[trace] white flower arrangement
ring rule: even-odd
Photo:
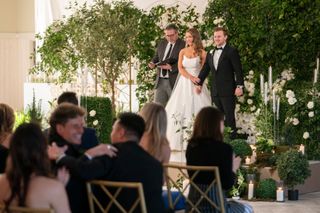
[[[250,105],[254,104],[253,103],[253,100],[251,99],[247,99],[247,103]]]
[[[314,117],[314,111],[310,111],[308,114],[308,115],[310,118]]]
[[[313,109],[314,107],[314,102],[313,101],[309,101],[307,104],[307,108],[309,109]]]
[[[298,119],[297,118],[293,118],[292,120],[292,124],[296,126],[300,123]]]
[[[96,115],[96,111],[95,110],[91,110],[89,113],[90,118],[91,117],[94,117]]]
[[[296,97],[295,96],[295,95],[293,91],[291,90],[287,90],[286,92],[286,96],[288,99]]]
[[[288,97],[288,101],[289,105],[294,105],[297,101],[298,100],[294,97],[290,97],[289,99]]]
[[[98,120],[94,120],[92,124],[95,126],[97,126],[99,124]]]
[[[310,136],[309,132],[304,132],[303,134],[303,138],[306,139],[308,139]]]

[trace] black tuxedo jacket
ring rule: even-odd
[[[233,96],[237,85],[243,85],[244,83],[241,63],[240,58],[238,51],[234,48],[226,44],[222,52],[218,62],[217,71],[215,68],[213,63],[213,59],[214,51],[207,54],[205,63],[202,69],[199,74],[200,81],[200,85],[202,85],[205,79],[211,70],[213,77],[211,91],[211,97],[217,96],[224,97],[229,96]]]
[[[173,88],[177,77],[179,72],[178,71],[178,62],[179,54],[180,50],[184,48],[185,46],[185,42],[181,39],[179,38],[176,42],[171,53],[170,58],[174,59],[175,63],[171,64],[172,68],[172,71],[169,72],[169,79],[171,87]],[[156,63],[161,62],[164,57],[165,52],[168,42],[166,39],[162,39],[158,45],[155,55],[152,60],[152,62],[156,64]],[[157,68],[157,76],[155,86],[155,88],[157,88],[159,80],[161,69],[159,68]]]
[[[97,157],[89,160],[85,155],[78,159],[67,156],[62,158],[59,162],[59,164],[64,165],[68,168],[72,176],[76,176],[88,180],[98,179],[115,181],[142,182],[148,212],[157,213],[164,213],[164,207],[162,197],[162,190],[163,172],[161,163],[155,159],[145,151],[135,142],[130,141],[123,143],[118,143],[113,145],[118,149],[117,157],[113,158],[106,156]],[[135,196],[134,192],[126,191],[127,193],[119,195],[121,202],[129,206]],[[106,197],[97,192],[97,196],[107,201]],[[118,212],[112,210],[109,212]]]

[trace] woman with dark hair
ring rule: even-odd
[[[15,120],[15,117],[14,112],[12,108],[6,104],[0,103],[0,173],[3,173],[5,170],[6,161],[9,151],[9,144],[13,129]]]
[[[204,166],[215,166],[219,167],[219,170],[222,187],[224,191],[230,189],[236,181],[236,171],[240,165],[241,157],[235,157],[231,146],[223,142],[224,118],[223,114],[217,109],[213,107],[205,107],[196,115],[192,136],[188,144],[186,154],[187,165]],[[226,212],[230,213],[235,212],[244,213],[248,212],[249,213],[253,212],[252,208],[249,205],[232,201],[228,203],[225,199],[225,204]],[[203,172],[198,174],[194,181],[202,190],[206,190],[214,177],[211,173]],[[204,213],[209,212],[216,212],[215,209],[210,206],[208,202],[202,202],[200,205],[200,211]],[[188,197],[192,200],[198,200],[200,194],[191,186]],[[209,193],[210,197],[216,202],[216,192],[213,188]],[[190,177],[194,172],[189,172]]]
[[[7,167],[4,175],[0,176],[0,203],[4,203],[7,209],[10,206],[23,206],[39,208],[53,208],[56,213],[70,213],[66,192],[63,184],[60,182],[50,177],[50,163],[47,152],[47,142],[39,126],[31,123],[29,124],[23,124],[18,127],[12,136],[10,144],[9,155],[7,162]]]
[[[203,86],[201,94],[196,92],[197,87],[195,86],[197,77],[205,61],[206,53],[202,44],[200,34],[197,29],[191,28],[187,30],[185,35],[186,47],[180,51],[179,55],[178,66],[180,75],[172,94],[166,106],[166,109],[168,117],[168,126],[167,135],[172,152],[170,161],[181,161],[181,151],[185,150],[184,138],[187,138],[188,135],[184,133],[184,129],[193,123],[193,118],[200,110],[203,107],[212,105],[209,91],[205,85]],[[183,158],[182,161],[186,161]]]

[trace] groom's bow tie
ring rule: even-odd
[[[221,47],[215,47],[215,50],[223,50],[223,48]]]

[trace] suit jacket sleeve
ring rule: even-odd
[[[163,43],[162,39],[158,44],[158,45],[156,49],[155,54],[152,59],[153,64],[154,63],[158,63],[160,60],[159,53],[157,53],[161,50],[159,50],[162,43]]]
[[[210,61],[210,57],[212,57],[212,56],[209,52],[206,57],[206,60],[198,76],[198,77],[200,80],[199,86],[200,85],[202,85],[208,75],[210,71],[210,64],[209,66]]]
[[[81,178],[86,180],[90,180],[97,179],[105,175],[106,175],[107,171],[109,171],[111,167],[111,160],[109,157],[105,156],[97,157],[92,159],[92,160],[89,159],[84,155],[78,159],[75,158],[70,156],[66,156],[61,159],[58,163],[59,166],[66,166],[67,168],[70,172],[70,174]]]
[[[236,85],[244,85],[244,81],[243,76],[242,67],[239,54],[237,50],[236,49],[233,49],[232,53],[231,51],[231,61],[233,69],[235,73],[236,79]]]

